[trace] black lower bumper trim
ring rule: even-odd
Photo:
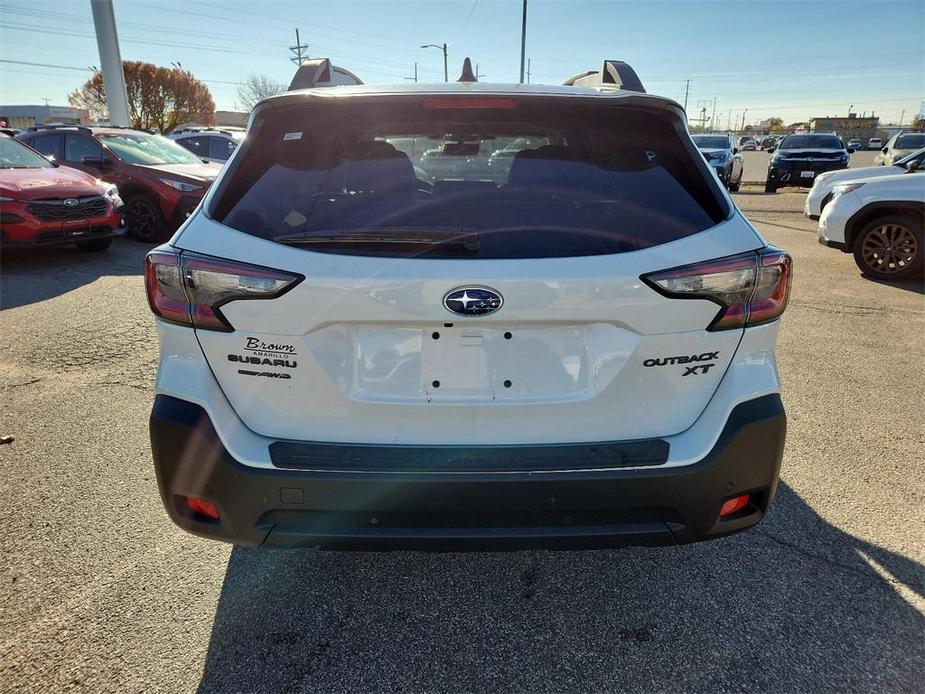
[[[203,536],[239,543],[348,549],[421,549],[432,550],[608,547],[629,544],[665,544],[696,541],[740,531],[757,523],[764,515],[776,489],[787,421],[779,396],[773,394],[742,403],[733,410],[713,450],[699,462],[681,467],[654,466],[635,469],[604,469],[498,472],[481,469],[458,473],[323,471],[248,467],[236,461],[222,445],[207,414],[198,405],[160,394],[156,398],[150,421],[153,455],[161,494],[171,519],[184,529]],[[181,497],[196,496],[212,501],[221,515],[217,523],[190,512]],[[745,493],[752,495],[749,506],[728,519],[718,520],[721,505],[727,499]],[[575,461],[580,461],[581,444],[575,446]]]
[[[0,244],[5,248],[29,248],[68,245],[124,236],[127,228],[122,227],[116,228],[104,226],[91,227],[86,233],[75,235],[68,235],[58,232],[47,232],[22,240],[11,240],[0,234]]]
[[[844,252],[850,252],[847,244],[843,242],[835,241],[825,238],[820,237],[818,240],[821,245],[832,248],[840,250]]]
[[[416,472],[528,472],[532,471],[657,466],[668,461],[669,444],[661,438],[635,441],[519,446],[432,446],[366,445],[279,441],[269,446],[272,464],[280,468],[341,471]]]

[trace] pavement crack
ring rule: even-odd
[[[755,528],[754,531],[779,545],[787,548],[805,557],[819,561],[851,573],[873,584],[885,581],[893,585],[905,585],[905,583],[890,576],[882,576],[875,574],[868,570],[848,565],[838,561],[810,551],[794,543],[782,539],[760,528]]]
[[[28,386],[39,382],[43,380],[40,376],[23,382],[9,384],[3,387],[4,389],[8,389]]]

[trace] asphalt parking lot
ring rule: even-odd
[[[158,347],[140,273],[145,246],[119,240],[107,254],[81,254],[69,249],[3,255],[0,271],[0,435],[14,435],[15,443],[0,446],[0,551],[0,691],[244,691],[920,691],[925,677],[925,525],[923,303],[921,285],[884,285],[862,278],[850,257],[816,244],[814,224],[802,217],[802,192],[767,195],[752,186],[735,198],[769,241],[793,253],[796,277],[790,308],[784,317],[779,354],[790,428],[779,494],[767,520],[752,531],[712,543],[672,548],[562,553],[537,551],[493,554],[331,553],[235,548],[185,535],[168,521],[157,492],[146,435]]]

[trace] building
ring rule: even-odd
[[[879,117],[872,115],[868,117],[860,117],[855,113],[850,113],[845,117],[827,117],[821,118],[817,117],[810,120],[810,131],[817,133],[835,133],[846,140],[856,138],[865,141],[872,137],[878,136],[879,124]]]
[[[9,128],[23,129],[28,127],[50,123],[81,124],[89,124],[89,112],[85,109],[81,109],[69,106],[33,105],[0,105],[0,121],[5,121]]]
[[[218,110],[215,112],[216,120],[215,126],[246,127],[251,112],[245,111],[228,111]]]

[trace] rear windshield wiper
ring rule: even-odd
[[[439,227],[434,228],[402,227],[375,227],[375,228],[340,230],[323,230],[291,233],[275,236],[273,240],[280,243],[291,245],[367,244],[423,245],[434,246],[461,246],[470,251],[479,251],[480,241],[479,232],[462,229]]]

